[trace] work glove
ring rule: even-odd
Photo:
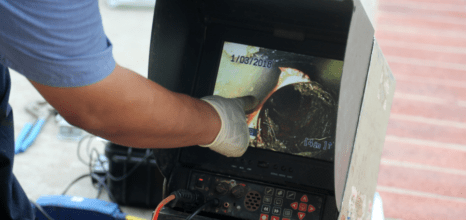
[[[245,112],[253,109],[258,105],[258,100],[251,96],[236,98],[224,98],[220,96],[208,96],[201,99],[210,104],[217,112],[221,120],[221,128],[217,136],[213,142],[207,145],[201,145],[201,147],[208,147],[214,151],[228,157],[240,157],[246,152],[249,140],[249,131],[246,121]]]

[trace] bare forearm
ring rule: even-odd
[[[220,120],[216,112],[209,104],[185,95],[174,93],[149,80],[129,70],[117,66],[112,74],[102,81],[89,86],[77,88],[59,88],[45,87],[32,82],[41,93],[66,119],[92,133],[122,145],[134,147],[161,148],[178,147],[211,143],[220,129]]]
[[[164,148],[207,144],[213,141],[220,128],[220,121],[214,110],[206,103],[181,94],[170,93],[165,96],[159,93],[151,95],[156,98],[149,100],[143,100],[142,97],[137,100],[131,100],[129,106],[108,114],[102,113],[101,117],[102,123],[101,129],[90,129],[90,132],[119,144],[135,147]]]

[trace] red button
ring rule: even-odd
[[[261,214],[260,216],[260,220],[268,220],[269,219],[267,214]]]
[[[316,210],[314,206],[313,205],[309,205],[308,208],[308,212],[310,213],[315,211]]]
[[[299,206],[299,211],[301,211],[305,212],[306,211],[308,207],[307,204],[303,203],[300,203]]]
[[[306,214],[302,212],[299,212],[298,214],[298,218],[301,220],[305,217]]]
[[[300,200],[302,202],[308,202],[308,199],[307,195],[303,195]]]
[[[273,216],[272,215],[271,220],[279,220],[281,219],[277,216]]]
[[[297,210],[298,206],[298,202],[293,202],[291,205],[291,207],[295,210]]]

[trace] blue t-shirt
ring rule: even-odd
[[[97,0],[0,0],[0,63],[15,70],[31,80],[41,84],[56,87],[78,87],[93,84],[103,79],[113,71],[115,64],[112,54],[112,46],[105,34],[103,28]]]

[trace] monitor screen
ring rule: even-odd
[[[257,106],[246,113],[250,134],[249,146],[279,152],[330,161],[334,160],[335,135],[338,100],[343,61],[304,55],[260,47],[229,42],[224,43],[214,90],[214,95],[230,98],[246,96],[253,96],[260,102]]]

